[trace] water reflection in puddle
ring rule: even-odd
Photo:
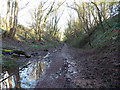
[[[38,79],[42,77],[43,74],[44,76],[44,72],[43,72],[45,68],[45,63],[42,59],[42,61],[30,61],[25,65],[30,64],[25,68],[24,68],[21,70],[20,71],[21,67],[16,67],[14,71],[11,71],[16,74],[12,75],[12,76],[1,83],[0,82],[0,87],[3,88],[16,88],[14,87],[21,88],[34,88],[37,83]],[[9,76],[9,71],[5,71],[7,72],[3,74],[3,78],[1,80],[5,78],[4,76],[7,76],[5,75]]]
[[[36,84],[38,79],[44,74],[43,71],[43,70],[45,67],[44,66],[44,62],[42,61],[39,61],[35,62],[27,62],[32,64],[28,65],[28,67],[23,69],[23,70],[19,72],[20,74],[20,78],[21,80],[20,79],[21,87],[28,88],[34,88]]]
[[[7,72],[3,74],[2,77],[0,81],[4,79],[5,78],[4,76],[9,73],[9,74],[14,73],[14,75],[13,75],[2,82],[1,81],[0,86],[1,90],[3,88],[16,88],[14,87],[19,88],[35,88],[36,85],[39,80],[42,79],[42,75],[43,77],[45,73],[45,69],[48,68],[49,68],[51,61],[49,58],[50,57],[50,53],[48,51],[48,53],[45,57],[44,56],[42,60],[38,61],[29,61],[26,65],[28,66],[26,67],[16,67],[13,72],[13,70],[5,71]],[[7,85],[5,84],[6,82],[7,84]],[[7,76],[9,76],[8,74]]]

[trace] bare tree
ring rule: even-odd
[[[18,21],[18,12],[23,9],[27,6],[29,2],[23,7],[19,9],[18,5],[18,3],[19,5],[18,0],[8,0],[7,3],[7,7],[6,20],[6,30],[9,30],[9,32],[8,36],[10,37],[14,37],[16,32]]]
[[[44,9],[46,2],[40,2],[39,6],[34,10],[34,14],[31,13],[32,20],[32,24],[30,25],[34,30],[36,40],[37,40],[41,41],[42,39],[43,33],[47,32],[50,33],[51,33],[51,30],[54,37],[55,35],[56,37],[56,32],[58,32],[58,28],[57,25],[60,19],[60,16],[59,18],[56,12],[57,12],[57,11],[63,3],[61,3],[57,6],[55,6],[55,2],[54,0],[51,4],[51,5]],[[47,25],[49,21],[50,22],[51,20],[52,23],[50,24],[51,26],[49,27],[53,27],[51,29],[47,31],[45,30],[46,28],[46,23]],[[49,19],[52,17],[52,20]],[[52,24],[53,22],[54,24]],[[54,31],[54,35],[53,33]]]
[[[8,0],[7,3],[7,7],[6,20],[6,30],[10,29],[9,28],[9,23],[10,11],[10,0]]]
[[[97,10],[98,17],[99,19],[100,25],[103,30],[104,31],[105,31],[102,21],[102,16],[98,7],[96,3],[94,2],[92,2],[90,3],[94,4]]]

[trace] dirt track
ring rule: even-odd
[[[66,78],[66,71],[63,69],[65,69],[64,66],[64,62],[67,57],[66,52],[67,54],[66,50],[67,52],[67,47],[68,46],[64,45],[61,51],[61,48],[58,49],[52,53],[51,63],[50,66],[46,71],[46,73],[43,80],[39,82],[37,86],[35,87],[40,88],[60,88],[65,87],[66,81],[67,83]]]
[[[50,67],[46,69],[44,76],[41,78],[40,79],[36,86],[36,88],[104,88],[114,88],[119,87],[120,89],[120,85],[119,78],[120,80],[119,65],[119,56],[117,51],[115,51],[105,54],[107,55],[103,55],[99,54],[102,52],[102,53],[106,51],[107,47],[105,47],[97,49],[90,49],[84,50],[70,47],[66,44],[62,45],[62,44],[57,47],[53,47],[48,49],[48,52],[50,52],[50,54],[48,58],[45,58],[50,61]],[[11,46],[15,46],[16,44],[16,48],[21,48],[31,54],[35,54],[35,56],[31,58],[27,59],[23,58],[19,58],[17,61],[23,62],[31,60],[31,61],[38,60],[39,60],[47,54],[47,51],[41,50],[37,48],[36,49],[24,48],[22,47],[26,47],[27,44],[22,44],[22,42],[19,43],[12,40],[3,40],[4,42],[3,44],[5,48],[8,47],[9,44],[7,43],[13,42]],[[21,46],[22,45],[24,46]]]
[[[97,52],[96,51],[92,49],[93,50],[88,50],[72,49],[68,48],[68,47],[65,43],[63,47],[61,47],[57,48],[55,52],[51,53],[51,57],[50,59],[51,61],[50,66],[46,71],[46,73],[42,79],[42,80],[39,81],[36,87],[37,88],[97,88],[104,87],[108,88],[113,87],[119,87],[118,74],[118,68],[114,67],[114,63],[116,63],[117,57],[115,53],[111,54],[111,56],[109,55],[105,57],[97,57],[99,56]]]

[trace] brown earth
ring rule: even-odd
[[[39,80],[41,81],[37,84],[36,88],[104,88],[113,88],[120,87],[119,85],[120,85],[119,81],[118,81],[120,77],[119,72],[119,67],[117,67],[119,62],[118,61],[118,53],[117,51],[111,52],[110,53],[105,55],[101,54],[99,48],[98,50],[94,49],[84,50],[72,48],[68,47],[66,44],[62,47],[61,51],[59,51],[54,54],[52,54],[52,58],[51,59],[52,63],[51,63],[49,68],[46,71],[46,73],[43,80]],[[69,71],[69,67],[72,68],[74,69],[70,71]],[[108,48],[101,48],[101,50],[103,50]],[[75,71],[77,73],[72,73]],[[72,63],[73,62],[75,63]]]
[[[110,49],[110,47],[106,46],[98,48],[85,50],[75,48],[71,48],[69,45],[65,44],[61,44],[57,47],[54,47],[47,49],[49,51],[44,51],[44,49],[34,48],[32,48],[30,47],[31,43],[28,43],[6,38],[7,39],[3,39],[2,44],[3,42],[3,48],[8,48],[8,49],[12,47],[13,48],[25,50],[28,53],[33,54],[34,51],[35,55],[32,58],[28,59],[22,58],[24,59],[20,59],[21,61],[32,60],[36,59],[37,58],[39,59],[40,57],[38,56],[44,56],[48,53],[46,52],[50,52],[50,54],[49,58],[51,62],[50,65],[51,66],[47,68],[43,77],[41,78],[40,79],[35,88],[103,88],[101,87],[110,88],[114,88],[119,87],[120,89],[120,81],[119,83],[120,76],[119,71],[120,65],[118,52],[115,50],[111,52],[107,53],[107,49]],[[105,53],[106,51],[106,55]]]

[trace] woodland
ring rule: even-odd
[[[69,0],[73,3],[70,3],[66,0],[40,0],[38,4],[34,8],[29,10],[28,14],[29,20],[22,19],[27,25],[20,24],[20,19],[19,14],[25,9],[29,7],[30,1],[27,2],[22,5],[19,4],[24,0],[4,0],[6,8],[0,9],[0,70],[0,89],[7,88],[23,88],[21,89],[30,88],[120,88],[120,81],[119,83],[120,76],[119,72],[120,66],[120,55],[119,51],[120,41],[120,1],[107,2],[106,0],[90,0],[86,1],[82,0]],[[67,17],[62,20],[62,16],[65,15],[65,8],[67,11]],[[65,22],[65,25],[59,25]],[[64,9],[60,9],[63,7]],[[3,16],[3,12],[5,12]]]

